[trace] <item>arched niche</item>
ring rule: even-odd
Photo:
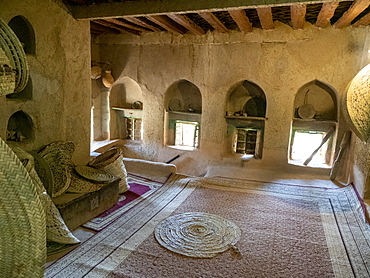
[[[199,147],[200,137],[201,118],[202,108],[202,98],[201,93],[198,87],[188,80],[183,79],[173,83],[166,91],[164,103],[165,115],[165,145],[172,146],[181,149],[192,150]]]
[[[173,83],[167,90],[165,96],[165,107],[167,111],[177,111],[188,112],[201,113],[202,109],[202,98],[201,93],[198,87],[190,81],[184,79]]]
[[[313,80],[300,87],[296,94],[294,101],[292,117],[291,132],[289,147],[288,160],[290,164],[320,168],[330,168],[333,164],[335,148],[337,138],[338,114],[338,100],[336,91],[330,85],[318,80]]]
[[[110,90],[110,103],[111,107],[128,108],[134,108],[134,103],[139,102],[143,102],[142,91],[138,83],[132,79],[128,77],[123,77],[115,81]]]
[[[112,109],[110,121],[110,138],[113,139],[118,139],[117,138],[130,140],[141,141],[143,134],[143,127],[142,123],[143,111],[143,100],[142,91],[139,84],[129,77],[122,77],[115,81],[110,90],[110,97],[109,102]]]
[[[10,94],[7,95],[6,98],[12,100],[19,100],[23,101],[32,100],[33,94],[33,87],[31,75],[30,75],[28,79],[27,83],[25,87],[22,91],[16,93]]]
[[[300,88],[297,92],[294,102],[294,118],[308,118],[316,120],[338,121],[338,106],[337,93],[332,87],[325,83],[318,80],[314,80],[307,83]],[[315,113],[312,117],[309,115],[311,111],[307,111],[301,110],[304,115],[300,115],[300,109],[306,104],[311,105],[314,110],[312,110],[312,114]]]
[[[266,117],[266,111],[267,105],[265,93],[258,85],[248,80],[244,80],[236,84],[229,91],[226,100],[226,108],[225,116],[228,127],[227,145],[232,153],[242,156],[253,156],[256,158],[262,158],[264,135],[264,129]]]
[[[32,119],[29,115],[21,110],[20,110],[11,115],[8,121],[7,130],[7,141],[23,142],[28,143],[33,141],[34,139],[34,127]]]
[[[238,116],[261,117],[266,117],[266,97],[263,90],[256,84],[247,80],[245,80],[232,87],[228,94],[226,111],[229,116],[233,115]]]
[[[28,20],[23,16],[19,15],[14,17],[10,20],[8,24],[9,26],[14,32],[15,33],[22,44],[24,48],[25,53],[34,55],[36,51],[35,39],[35,35],[34,30],[32,26]]]

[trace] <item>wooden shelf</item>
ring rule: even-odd
[[[168,111],[166,112],[175,114],[190,115],[201,115],[201,113],[192,112],[180,111]]]
[[[255,120],[264,121],[268,119],[264,117],[253,117],[245,116],[247,117],[243,116],[225,116],[226,119],[231,119],[246,120]]]
[[[123,108],[121,107],[112,107],[113,110],[115,110],[122,116],[123,113],[123,117],[132,118],[142,118],[143,110],[141,109]]]

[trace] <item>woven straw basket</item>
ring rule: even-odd
[[[6,70],[9,69],[10,62],[5,53],[3,49],[0,46],[0,96],[3,96],[9,94],[14,93],[15,87],[15,79],[16,79],[14,71],[10,71]]]
[[[122,151],[117,148],[112,148],[93,159],[87,164],[90,166],[98,169],[102,169],[106,172],[115,176],[121,178],[119,185],[119,192],[120,194],[127,191],[129,188],[127,181],[127,172],[125,166],[123,162],[123,158]]]
[[[46,257],[46,225],[45,214],[35,186],[32,181],[27,171],[15,154],[0,137],[0,230],[0,272],[2,277],[43,277]]]

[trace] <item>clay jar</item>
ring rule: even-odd
[[[114,79],[112,75],[111,76],[111,72],[110,70],[106,70],[105,73],[104,77],[103,77],[102,81],[105,87],[110,88],[114,82]]]

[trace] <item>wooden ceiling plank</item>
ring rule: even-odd
[[[368,13],[368,14],[364,16],[357,21],[353,24],[351,25],[354,27],[366,26],[370,24],[370,13]]]
[[[272,10],[272,8],[270,7],[265,7],[261,8],[257,8],[257,11],[260,22],[263,29],[274,29],[275,27],[275,25],[273,21]]]
[[[325,2],[327,3],[323,3],[322,7],[319,13],[316,21],[315,26],[319,28],[325,28],[329,26],[330,26],[330,21],[331,19],[334,15],[335,11],[339,4],[339,2]]]
[[[108,18],[104,20],[107,21],[117,25],[125,27],[131,29],[141,32],[146,32],[149,30],[144,28],[127,23],[115,18]]]
[[[305,22],[306,9],[306,5],[304,4],[299,4],[295,5],[290,6],[291,16],[292,27],[295,29],[303,29]]]
[[[213,12],[237,9],[252,9],[260,7],[286,6],[306,2],[301,0],[219,0],[175,0],[167,0],[155,1],[155,4],[147,4],[151,2],[147,0],[138,0],[134,1],[130,1],[110,2],[92,5],[82,6],[71,6],[72,15],[77,19],[93,19],[113,17],[117,17],[132,16],[137,17],[149,15],[162,15],[170,13],[188,13]],[[306,3],[319,2],[328,2],[328,0],[307,0]],[[345,0],[337,0],[341,2]]]
[[[178,14],[169,14],[168,17],[169,17],[173,20],[187,29],[191,32],[196,35],[204,35],[205,33],[205,32],[202,28],[189,18],[187,16]]]
[[[341,18],[337,19],[339,20],[332,25],[336,28],[343,28],[349,26],[354,18],[356,17],[367,8],[370,4],[370,0],[355,0],[347,11],[343,14]]]
[[[249,20],[249,19],[246,15],[245,11],[241,9],[236,9],[238,10],[229,10],[228,12],[233,19],[236,23],[241,31],[245,33],[252,32],[253,28],[252,24]]]
[[[147,16],[147,20],[148,19],[153,22],[162,27],[168,31],[169,31],[176,34],[180,34],[182,35],[186,33],[187,32],[174,25],[178,23],[176,23],[166,16],[162,15],[153,15],[151,16]]]
[[[131,22],[135,24],[151,30],[154,31],[160,31],[162,30],[152,25],[148,24],[140,19],[139,18],[131,17],[123,17],[123,19],[125,19],[127,21]]]
[[[90,29],[101,33],[107,33],[120,34],[121,32],[116,29],[113,29],[109,27],[104,26],[94,22],[95,21],[91,21],[90,24]]]
[[[104,20],[94,20],[93,22],[110,28],[115,29],[121,32],[128,32],[136,35],[140,35],[140,32],[123,27],[117,25]]]
[[[229,31],[225,25],[212,13],[210,12],[202,12],[198,14],[204,19],[216,30],[220,32],[226,33],[229,32]]]

